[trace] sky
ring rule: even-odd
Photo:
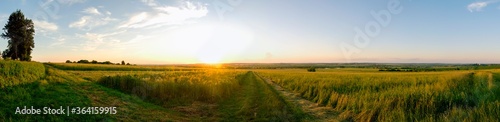
[[[356,62],[395,63],[500,63],[500,23],[500,0],[379,0],[375,1],[359,0],[314,0],[310,1],[296,0],[124,0],[0,0],[0,26],[4,26],[10,14],[19,9],[35,23],[35,47],[32,54],[32,60],[43,62],[60,62],[84,59],[90,60],[119,62],[124,60],[133,64],[177,64],[200,63],[333,63]],[[1,38],[0,43],[0,51],[7,49],[7,39]]]

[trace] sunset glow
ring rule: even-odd
[[[36,47],[33,52],[33,60],[44,62],[61,62],[69,60],[91,59],[116,62],[123,60],[147,64],[221,63],[253,62],[264,63],[364,62],[429,63],[500,63],[497,33],[499,29],[495,23],[499,20],[497,7],[500,3],[496,2],[467,1],[453,2],[438,1],[431,4],[427,1],[400,1],[396,0],[380,2],[370,1],[338,1],[316,2],[294,1],[244,1],[240,4],[220,3],[202,0],[187,1],[179,0],[170,1],[142,0],[122,2],[117,7],[115,1],[98,2],[77,0],[56,0],[45,3],[22,1],[2,1],[0,15],[0,25],[4,25],[10,13],[17,9],[21,9],[27,17],[33,19],[36,31],[35,38]],[[0,51],[7,47],[7,40],[1,38]],[[58,6],[56,10],[46,6]]]

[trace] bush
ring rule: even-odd
[[[89,63],[89,61],[87,60],[81,60],[76,63]]]
[[[310,68],[306,70],[309,72],[316,72],[316,69],[314,68]]]
[[[101,64],[113,64],[113,63],[109,61],[106,61]]]

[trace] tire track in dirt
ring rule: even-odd
[[[301,95],[297,93],[294,93],[283,88],[279,85],[273,82],[272,80],[265,78],[262,77],[255,72],[254,74],[258,77],[262,79],[268,84],[272,85],[274,89],[276,89],[285,99],[285,100],[298,106],[302,109],[302,111],[315,117],[316,119],[313,121],[341,121],[339,120],[338,120],[339,112],[338,112],[334,110],[330,107],[321,106],[318,104],[305,99],[299,96]]]

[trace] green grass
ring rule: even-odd
[[[242,86],[241,90],[228,100],[220,103],[221,107],[220,106],[219,110],[222,114],[221,121],[301,121],[309,116],[305,114],[299,109],[287,102],[273,89],[261,79],[257,78],[252,72],[248,72],[244,75],[239,77]]]
[[[252,72],[245,73],[239,70],[234,71],[230,70],[210,70],[203,72],[169,72],[161,74],[151,74],[131,75],[133,74],[110,76],[105,76],[98,80],[98,83],[110,88],[116,89],[122,92],[133,95],[164,107],[174,109],[181,107],[190,110],[184,110],[184,112],[190,112],[188,116],[193,117],[195,121],[207,120],[214,121],[300,121],[308,116],[298,108],[287,102],[273,89],[263,81],[255,76]],[[201,103],[202,105],[195,105]]]
[[[10,61],[0,60],[0,88],[17,85],[20,84],[29,83],[37,80],[45,76],[45,69],[43,65],[39,63],[35,62],[30,62]]]
[[[218,121],[301,121],[306,115],[301,110],[288,103],[279,96],[276,91],[266,84],[260,79],[256,78],[251,72],[246,73],[241,70],[211,69],[205,69],[196,71],[182,72],[137,71],[72,71],[50,70],[48,74],[57,74],[63,79],[69,79],[78,80],[71,77],[77,75],[83,78],[93,81],[97,84],[110,88],[111,91],[118,91],[160,106],[166,109],[178,111],[188,117],[188,120],[199,121],[211,120]],[[61,79],[53,78],[54,81],[61,81]],[[95,90],[86,89],[88,90],[80,90],[83,92]],[[138,117],[134,118],[139,120],[143,117]],[[102,100],[107,98],[98,98]]]
[[[147,102],[136,96],[132,96],[115,90],[107,88],[93,82],[90,82],[79,77],[63,71],[55,69],[47,65],[44,72],[46,76],[40,79],[18,85],[5,87],[0,89],[0,117],[0,121],[187,121],[190,119],[182,117],[182,113],[167,109],[157,105]],[[82,107],[117,107],[118,111],[117,115],[70,115],[69,117],[66,115],[23,115],[15,114],[16,107],[24,107],[24,106],[37,108],[40,109],[44,107],[58,108],[59,106]]]
[[[341,113],[339,118],[344,120],[365,121],[429,121],[464,120],[485,121],[498,120],[500,115],[498,106],[499,100],[497,96],[499,96],[497,85],[499,81],[497,74],[486,71],[478,71],[474,73],[467,71],[425,72],[421,73],[387,72],[358,72],[354,71],[332,72],[322,72],[310,73],[305,71],[287,70],[260,70],[259,74],[272,80],[278,84],[289,90],[299,93],[302,97],[325,106],[329,106]]]
[[[84,82],[80,83],[74,84],[72,89],[83,95],[84,95],[92,101],[92,106],[117,107],[118,114],[114,115],[109,115],[111,118],[106,120],[119,121],[186,121],[190,118],[184,118],[182,113],[169,109],[157,105],[149,102],[140,97],[131,95],[109,88],[100,85],[92,82]]]
[[[29,107],[34,105],[34,108],[41,109],[44,107],[58,108],[62,105],[65,110],[67,106],[92,106],[91,101],[84,95],[80,94],[76,91],[72,89],[69,83],[62,83],[54,82],[46,83],[48,82],[43,80],[15,86],[13,86],[4,88],[0,90],[0,105],[3,107],[0,107],[0,120],[13,121],[33,121],[37,120],[52,121],[79,121],[83,120],[90,121],[98,121],[107,120],[111,118],[109,115],[73,115],[69,116],[63,115],[26,115],[14,114],[17,107],[23,108],[25,106]]]

